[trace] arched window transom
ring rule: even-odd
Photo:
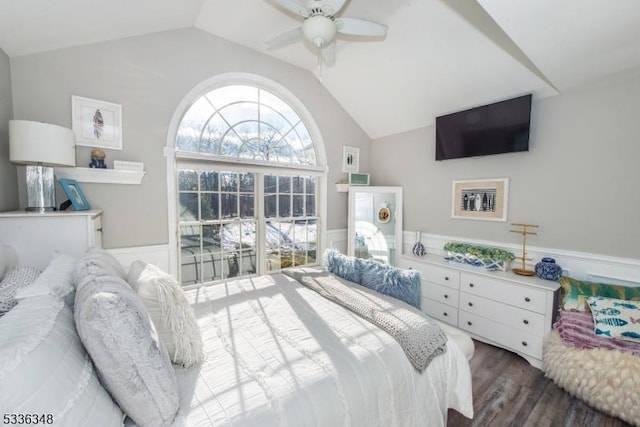
[[[212,90],[194,102],[185,114],[179,126],[176,141],[176,150],[181,151],[247,161],[265,162],[285,165],[316,166],[315,147],[307,128],[297,113],[286,103],[276,95],[258,87],[242,85],[230,85]]]

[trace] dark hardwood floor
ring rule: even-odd
[[[474,411],[474,419],[470,420],[450,409],[448,415],[448,427],[501,427],[505,426],[522,427],[602,427],[622,427],[630,425],[619,419],[609,416],[587,405],[582,401],[571,396],[545,376],[543,372],[529,365],[527,361],[514,353],[474,340],[476,347],[474,356],[470,362],[473,381]]]

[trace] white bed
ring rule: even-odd
[[[452,408],[470,418],[473,414],[469,366],[463,353],[452,340],[448,341],[446,353],[435,358],[423,374],[419,374],[410,363],[399,344],[387,333],[349,311],[306,288],[288,276],[276,274],[188,291],[187,296],[194,309],[203,336],[207,362],[199,369],[178,372],[181,389],[181,407],[176,425],[199,426],[219,425],[250,426],[446,426],[447,409]]]
[[[400,426],[445,426],[449,407],[470,418],[473,414],[470,371],[466,355],[453,339],[471,340],[464,334],[456,338],[457,330],[442,326],[449,337],[444,354],[436,356],[421,375],[414,367],[400,345],[387,333],[350,311],[320,295],[283,273],[233,281],[186,291],[186,297],[193,310],[204,343],[205,361],[201,366],[187,370],[174,367],[178,379],[180,407],[172,425],[179,427],[210,426]],[[27,345],[38,345],[38,354],[23,359],[50,361],[51,369],[43,373],[42,383],[47,385],[25,393],[44,402],[41,412],[66,413],[60,425],[78,425],[73,420],[88,413],[88,407],[77,407],[97,395],[109,409],[110,418],[94,415],[91,419],[104,426],[121,425],[122,414],[99,384],[97,374],[90,369],[92,388],[81,389],[79,384],[47,381],[46,376],[69,377],[81,375],[73,370],[65,374],[65,368],[47,356],[47,351],[65,352],[55,334],[50,333]],[[51,320],[54,330],[63,330],[71,342],[80,343],[73,349],[78,360],[89,360],[74,327],[63,322],[74,322],[72,315],[58,316],[55,321]],[[0,379],[8,375],[19,382],[21,375],[32,377],[37,374],[26,363],[0,363]],[[17,343],[13,327],[5,327],[0,342]],[[25,411],[30,405],[25,401],[26,406],[2,407],[3,411]],[[73,272],[69,270],[62,274],[50,274],[46,277],[70,278]],[[48,401],[61,405],[65,411],[56,412]],[[31,315],[34,330],[44,330]],[[28,264],[28,257],[20,253],[20,264]],[[122,286],[129,287],[122,279],[114,277]],[[5,358],[12,350],[4,347]],[[124,424],[133,425],[128,417]]]

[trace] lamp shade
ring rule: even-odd
[[[10,120],[9,125],[9,156],[11,162],[21,164],[40,164],[54,166],[75,166],[75,133],[70,129],[55,125],[40,122],[21,120]]]

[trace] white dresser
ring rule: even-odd
[[[89,247],[102,247],[102,241],[101,210],[88,210],[86,211],[73,211],[38,213],[18,211],[0,213],[0,244],[7,243],[14,247],[17,251],[20,263],[27,264],[43,270],[48,264],[55,252],[64,253],[75,256],[81,256]]]
[[[466,331],[475,339],[514,351],[526,359],[531,365],[540,368],[542,364],[542,347],[544,339],[550,332],[556,311],[559,286],[557,282],[542,280],[535,277],[520,276],[510,272],[494,272],[453,262],[447,262],[443,258],[434,256],[418,257],[404,255],[399,258],[398,266],[405,269],[410,268],[420,270],[422,279],[422,310],[430,316],[457,327]]]

